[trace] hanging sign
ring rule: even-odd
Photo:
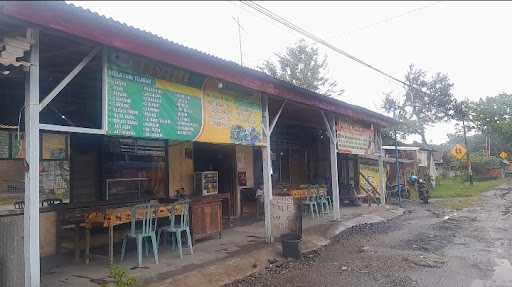
[[[450,152],[456,159],[461,160],[465,156],[467,152],[466,148],[462,145],[460,144],[456,144],[450,151]]]
[[[193,73],[152,62],[120,52],[110,52],[108,56],[107,73],[107,134],[112,135],[154,138],[187,141],[198,141],[214,143],[229,143],[255,145],[262,143],[262,112],[260,96],[247,93],[239,93],[216,86],[217,82],[209,79],[212,85],[207,85],[206,78]]]
[[[372,127],[366,127],[363,125],[347,119],[338,119],[336,123],[337,151],[341,153],[354,154],[360,154],[360,155],[372,153],[374,136],[373,138],[374,133]]]
[[[42,160],[64,160],[68,158],[68,153],[67,145],[68,135],[60,134],[42,134],[42,142],[41,140],[42,148]]]
[[[148,73],[143,73],[143,69],[148,65],[140,64],[133,58],[122,53],[112,52],[108,56],[107,77],[107,134],[114,135],[138,137],[159,138],[178,140],[192,140],[196,138],[202,128],[202,116],[201,93],[199,89],[156,78]]]
[[[196,141],[219,143],[230,143],[252,145],[257,145],[262,144],[263,140],[262,133],[262,114],[261,99],[259,95],[248,93],[250,92],[239,91],[236,93],[230,90],[229,86],[221,84],[217,81],[209,79],[205,85],[203,105],[204,113],[204,127],[201,134]]]

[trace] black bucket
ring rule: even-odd
[[[282,252],[283,257],[288,258],[299,259],[301,258],[301,254],[299,246],[301,240],[300,240],[296,234],[289,233],[281,236]]]

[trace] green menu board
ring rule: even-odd
[[[202,127],[202,95],[200,89],[168,81],[151,76],[147,73],[139,72],[130,57],[124,57],[112,51],[108,56],[107,73],[107,134],[112,135],[179,140],[194,140],[200,132]]]

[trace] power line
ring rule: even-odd
[[[411,88],[425,94],[429,94],[420,89],[415,87],[368,63],[360,59],[337,47],[323,39],[308,31],[298,26],[284,18],[280,16],[266,8],[252,1],[241,1],[241,3],[255,10],[273,20],[283,25],[316,42],[321,44],[338,53],[362,65],[363,65],[388,78],[403,85]]]
[[[382,24],[390,22],[394,20],[408,15],[436,5],[442,2],[443,1],[437,1],[432,3],[418,7],[415,8],[404,12],[400,14],[388,17],[380,20],[360,27],[353,30],[348,34],[368,29],[376,26]]]

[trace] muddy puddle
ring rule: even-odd
[[[471,287],[488,287],[492,286],[496,287],[507,286],[512,286],[512,265],[509,260],[500,258],[495,258],[495,265],[492,277],[489,281],[479,279],[474,281],[471,285]]]

